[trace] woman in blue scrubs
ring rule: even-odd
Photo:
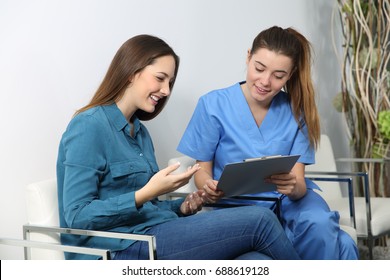
[[[117,52],[100,86],[89,104],[77,111],[63,135],[60,143],[57,162],[57,174],[60,227],[154,235],[156,239],[157,259],[300,259],[275,216],[269,209],[251,206],[194,214],[201,210],[207,194],[203,189],[190,194],[184,199],[162,201],[157,197],[176,190],[187,183],[195,172],[199,171],[199,164],[180,174],[171,174],[179,167],[177,163],[159,171],[157,164],[152,141],[146,128],[141,121],[146,121],[154,118],[162,111],[171,93],[179,67],[179,58],[171,48],[161,39],[148,35],[138,35],[126,41]],[[115,259],[148,259],[147,242],[94,237],[82,237],[66,234],[61,236],[62,244],[107,249],[112,251]],[[98,257],[78,254],[66,254],[66,259],[93,259]]]
[[[267,193],[268,196],[282,196],[282,224],[287,235],[302,259],[359,259],[356,245],[352,238],[340,229],[338,213],[331,211],[325,201],[313,190],[318,188],[315,184],[305,178],[305,165],[315,163],[314,154],[320,138],[320,127],[318,114],[315,102],[315,94],[311,78],[311,45],[303,35],[291,28],[284,29],[275,26],[261,32],[254,40],[251,48],[247,54],[247,70],[246,81],[240,82],[225,88],[212,91],[201,97],[178,147],[178,151],[197,160],[201,168],[195,175],[195,181],[198,189],[206,191],[212,203],[224,196],[217,186],[222,170],[226,164],[241,161],[245,159],[273,155],[288,155],[299,154],[300,158],[290,173],[271,176],[268,181],[277,186],[277,192]]]

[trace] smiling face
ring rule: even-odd
[[[117,103],[123,114],[124,114],[129,120],[138,109],[150,113],[154,112],[156,105],[171,94],[170,86],[174,78],[175,68],[175,59],[171,56],[164,56],[156,59],[153,64],[146,66],[143,70],[138,73],[131,79],[130,84],[126,90],[122,99]]]
[[[247,64],[246,90],[244,90],[247,99],[251,101],[255,101],[266,107],[268,107],[274,96],[278,94],[291,76],[293,68],[292,61],[289,57],[269,50],[265,48],[261,48],[251,55],[248,51]]]

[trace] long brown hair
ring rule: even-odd
[[[292,59],[293,67],[293,71],[292,75],[286,84],[285,88],[289,96],[294,116],[301,128],[300,118],[303,118],[308,130],[308,135],[310,143],[314,148],[318,147],[320,139],[320,125],[317,107],[315,100],[315,93],[311,76],[311,43],[300,33],[292,28],[284,29],[278,26],[274,26],[259,33],[252,43],[251,54],[254,54],[260,48],[265,48],[269,50],[286,56]]]
[[[175,61],[175,66],[174,77],[170,84],[170,88],[172,91],[178,71],[179,65],[179,58],[170,46],[161,39],[153,36],[144,34],[133,37],[129,39],[119,48],[112,61],[102,82],[91,100],[87,105],[76,111],[77,114],[96,106],[112,104],[120,99],[123,95],[126,88],[133,77],[147,66],[153,64],[156,59],[160,57],[169,55],[173,57]],[[159,101],[153,113],[149,113],[142,110],[137,110],[135,114],[140,120],[150,120],[157,116],[163,109],[169,97],[169,96]]]

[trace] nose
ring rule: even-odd
[[[160,90],[161,93],[165,96],[169,96],[171,92],[169,83],[165,83],[164,85]]]
[[[270,84],[270,80],[271,80],[270,74],[265,73],[264,72],[262,76],[261,74],[260,80],[259,78],[261,84],[264,86],[268,86]]]
[[[271,82],[271,75],[273,74],[268,71],[264,71],[260,73],[258,73],[257,77],[257,81],[261,84],[259,85],[265,86],[269,86]]]

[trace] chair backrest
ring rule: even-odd
[[[320,141],[320,145],[315,155],[316,159],[316,163],[314,165],[310,165],[306,166],[306,171],[336,172],[337,170],[336,163],[332,146],[331,142],[328,136],[322,133]],[[342,197],[342,193],[340,184],[336,182],[316,182],[323,191],[318,193],[327,201],[329,200],[341,198]],[[308,175],[309,177],[312,175]]]
[[[54,226],[59,227],[58,199],[57,196],[57,182],[55,178],[32,183],[26,186],[25,193],[28,225],[29,224],[44,226]],[[64,259],[64,252],[59,251],[40,249],[31,249],[31,259]],[[60,243],[60,236],[56,233],[30,233],[30,240],[55,243]]]

